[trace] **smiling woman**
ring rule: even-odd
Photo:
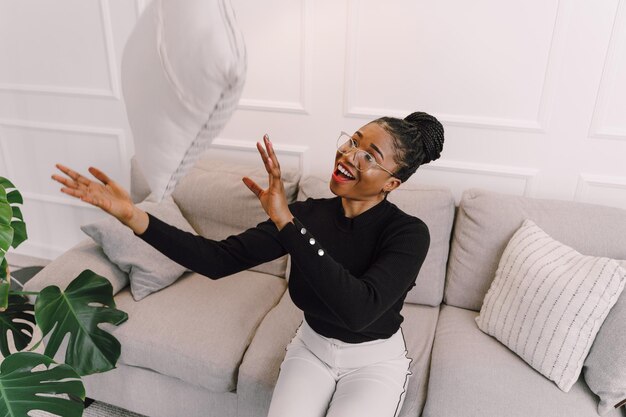
[[[340,136],[329,186],[335,197],[287,203],[279,162],[268,136],[257,147],[269,178],[268,188],[264,189],[247,176],[241,180],[258,198],[269,219],[240,234],[216,241],[181,230],[136,207],[127,192],[101,171],[91,167],[90,171],[102,184],[92,181],[62,165],[57,166],[70,178],[52,177],[66,186],[62,191],[99,207],[116,217],[142,239],[176,262],[211,279],[218,279],[289,254],[293,260],[288,287],[293,303],[304,312],[304,319],[288,346],[275,387],[269,412],[270,417],[300,416],[305,417],[396,416],[401,408],[409,375],[409,359],[401,327],[403,302],[414,283],[430,246],[430,231],[422,219],[406,214],[386,199],[387,195],[410,177],[420,165],[438,158],[443,147],[443,128],[434,116],[419,112],[402,119],[382,117],[364,125],[353,134]]]

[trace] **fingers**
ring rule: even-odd
[[[73,180],[77,183],[83,184],[87,186],[88,186],[90,182],[91,181],[78,173],[63,165],[57,163],[55,166],[67,175]]]
[[[263,136],[266,141],[266,145],[268,149],[268,154],[274,166],[279,170],[280,170],[280,165],[278,161],[277,157],[274,151],[273,145],[270,141],[268,136],[267,134]]]
[[[259,197],[263,190],[261,187],[248,177],[243,177],[242,180],[247,187],[258,197]]]
[[[92,175],[105,184],[106,185],[113,181],[108,177],[108,176],[98,169],[94,167],[89,167],[89,171]]]
[[[280,166],[272,144],[269,139],[268,135],[266,133],[263,138],[266,150],[258,141],[257,144],[257,148],[263,160],[267,172],[272,175],[276,179],[280,179],[281,174],[280,171]]]

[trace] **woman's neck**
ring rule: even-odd
[[[380,196],[382,197],[371,200],[356,200],[344,197],[341,197],[341,201],[345,216],[345,217],[352,218],[356,217],[379,203],[384,200],[384,197]]]

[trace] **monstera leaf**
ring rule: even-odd
[[[0,264],[0,279],[6,278],[6,264],[5,255],[11,245],[16,249],[21,243],[27,239],[27,234],[26,227],[21,210],[14,204],[23,204],[23,199],[20,193],[10,181],[4,177],[0,177],[0,260],[3,264]],[[15,190],[8,193],[6,190],[10,188]]]
[[[35,305],[35,320],[45,336],[51,332],[49,340],[46,344],[44,355],[54,358],[65,336],[69,331],[70,337],[65,356],[65,363],[73,367],[82,376],[114,369],[121,352],[120,342],[107,332],[96,327],[100,323],[111,323],[118,326],[129,318],[126,312],[115,309],[112,286],[107,279],[87,269],[69,284],[65,291],[61,292],[57,286],[48,286],[39,293]],[[104,306],[89,306],[93,303],[98,303]]]
[[[27,303],[26,297],[10,293],[8,301],[8,309],[0,313],[0,351],[3,357],[8,357],[11,353],[9,349],[8,338],[8,331],[12,334],[15,347],[18,351],[22,351],[31,343],[35,329],[35,325],[34,305]]]
[[[85,389],[79,375],[70,367],[64,364],[51,368],[50,365],[55,363],[51,358],[37,353],[25,352],[20,352],[7,357],[0,365],[0,416],[7,417],[22,417],[27,416],[29,411],[36,410],[46,411],[62,417],[81,417],[84,409]],[[46,396],[47,395],[67,394],[69,399],[57,396]],[[45,366],[45,370],[32,370],[41,366]]]

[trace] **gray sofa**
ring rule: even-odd
[[[597,399],[581,375],[574,387],[566,394],[494,338],[480,331],[475,321],[505,245],[525,218],[531,218],[557,239],[585,254],[626,259],[626,245],[620,244],[626,234],[626,210],[579,203],[525,198],[474,189],[465,190],[458,208],[449,189],[405,184],[388,196],[390,201],[427,222],[431,235],[431,249],[402,310],[405,321],[402,325],[412,363],[407,395],[400,417],[506,416],[543,417],[597,416]],[[130,294],[127,275],[110,262],[99,247],[88,237],[49,264],[25,286],[31,292],[53,284],[63,288],[86,267],[108,278],[112,283],[118,308],[128,313],[128,321],[118,327],[105,327],[121,341],[122,351],[116,370],[83,378],[88,396],[150,417],[265,417],[286,347],[302,320],[302,314],[291,302],[287,289],[289,263],[287,259],[215,281],[188,271],[172,285],[136,303]],[[250,174],[250,168],[219,164],[202,157],[171,195],[197,233],[216,239],[254,225],[265,216],[254,196],[241,184],[227,180]],[[292,198],[331,197],[327,179],[285,173]],[[146,183],[133,164],[131,192],[136,203],[147,195]],[[608,416],[626,416],[625,407],[612,411]],[[63,360],[62,349],[55,359]]]

